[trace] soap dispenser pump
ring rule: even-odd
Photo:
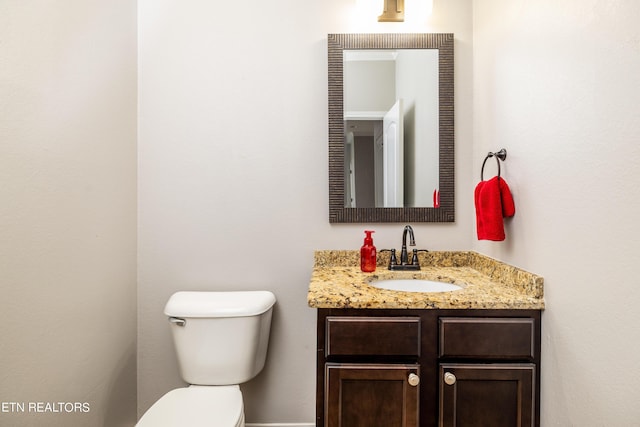
[[[371,230],[365,230],[366,237],[365,235],[364,243],[360,250],[361,254],[361,272],[374,272],[376,268],[377,258],[376,248],[373,243],[373,240],[371,234],[375,232]]]

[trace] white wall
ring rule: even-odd
[[[135,423],[136,279],[136,5],[126,0],[103,1],[71,0],[66,2],[5,0],[0,3],[0,201],[0,337],[0,402],[23,404],[25,413],[15,406],[17,412],[0,411],[0,426],[123,426]],[[65,413],[28,413],[29,402],[87,403],[89,412]]]
[[[502,168],[513,193],[517,211],[507,227],[507,240],[502,243],[477,242],[474,248],[545,276],[546,311],[543,316],[542,379],[542,426],[636,426],[640,417],[640,368],[637,361],[640,348],[640,287],[636,278],[640,257],[640,192],[640,158],[638,104],[640,97],[640,6],[636,0],[605,1],[591,0],[484,0],[474,2],[474,177],[478,174],[486,152],[505,147],[509,155]]]
[[[344,91],[343,100],[345,113],[355,112],[388,111],[396,101],[395,74],[395,62],[391,60],[377,60],[373,61],[357,60],[355,61],[345,61],[343,67],[343,79]]]
[[[414,25],[357,23],[352,0],[290,0],[230,2],[203,0],[139,0],[139,307],[138,401],[140,414],[167,390],[181,385],[163,307],[170,294],[178,290],[271,289],[277,296],[269,357],[263,374],[244,386],[247,422],[313,422],[315,410],[315,311],[305,305],[314,249],[361,247],[365,228],[374,228],[377,247],[399,247],[403,224],[369,225],[330,225],[328,221],[327,143],[327,33],[400,31],[451,32],[456,33],[457,224],[420,224],[415,227],[418,246],[433,249],[467,249],[474,229],[471,178],[472,76],[471,3],[466,0],[437,0],[430,22]]]

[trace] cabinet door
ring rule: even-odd
[[[367,364],[349,364],[327,363],[325,367],[325,427],[418,427],[419,387],[419,365],[383,364],[379,365]]]
[[[532,427],[536,425],[534,420],[535,390],[535,365],[531,364],[440,364],[440,427]]]

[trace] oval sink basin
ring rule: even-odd
[[[381,289],[411,292],[449,292],[462,289],[462,287],[454,284],[449,283],[417,279],[391,279],[387,280],[380,280],[369,283],[373,286]]]

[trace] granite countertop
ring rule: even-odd
[[[325,250],[314,252],[314,266],[308,292],[308,306],[315,308],[357,308],[450,309],[544,309],[543,285],[544,281],[542,277],[475,252],[437,252],[419,253],[421,271],[391,271],[387,269],[389,254],[379,252],[376,271],[372,273],[361,273],[359,251],[346,251]],[[425,293],[384,290],[368,285],[372,280],[396,279],[409,278],[423,279],[457,284],[464,289],[451,292]]]

